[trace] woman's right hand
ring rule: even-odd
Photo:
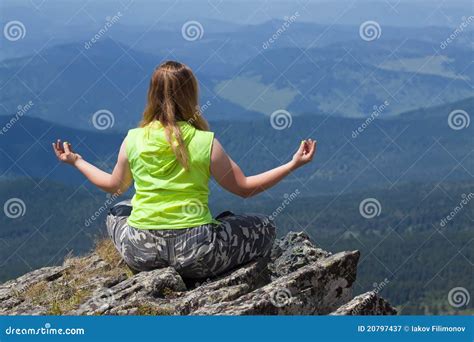
[[[74,165],[77,160],[82,159],[82,157],[77,153],[76,153],[72,150],[72,146],[70,143],[66,142],[61,143],[61,139],[57,139],[56,143],[52,143],[53,149],[59,161],[60,161],[67,164]]]
[[[312,160],[317,148],[317,144],[316,140],[308,139],[302,141],[298,150],[294,155],[292,159],[292,163],[295,169],[300,167],[308,163]]]

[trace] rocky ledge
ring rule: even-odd
[[[0,315],[34,314],[38,315],[197,315],[394,315],[396,311],[390,304],[373,292],[368,292],[352,298],[352,287],[356,277],[359,251],[349,251],[333,254],[316,247],[305,233],[289,233],[286,237],[275,242],[270,261],[257,260],[216,279],[208,279],[200,282],[183,280],[172,267],[134,274],[122,263],[111,242],[103,241],[99,243],[93,253],[81,258],[67,258],[62,266],[42,268],[0,285]]]

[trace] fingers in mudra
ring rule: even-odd
[[[81,156],[73,152],[72,145],[68,142],[63,142],[62,144],[60,139],[59,139],[54,143],[52,143],[53,149],[58,159],[62,162],[68,163],[71,164],[75,162]]]
[[[316,141],[311,139],[307,139],[302,141],[298,150],[295,154],[293,158],[293,159],[296,163],[297,167],[305,164],[311,161],[315,153],[316,149]]]

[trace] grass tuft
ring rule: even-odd
[[[77,308],[81,304],[90,299],[94,291],[101,285],[103,281],[116,278],[125,274],[127,279],[132,276],[133,272],[124,262],[112,243],[108,238],[97,242],[94,251],[102,261],[98,264],[94,258],[89,256],[81,257],[76,257],[68,256],[64,263],[67,267],[64,271],[61,277],[52,281],[41,281],[30,286],[25,291],[16,293],[16,296],[24,300],[28,300],[33,304],[47,308],[47,314],[52,315],[61,315]]]

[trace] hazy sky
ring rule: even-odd
[[[300,21],[306,21],[324,24],[346,24],[355,25],[365,20],[377,20],[385,25],[400,26],[457,26],[462,18],[472,14],[472,2],[468,0],[333,0],[208,0],[183,0],[167,1],[145,0],[104,0],[99,1],[69,0],[2,0],[0,7],[0,21],[4,22],[15,19],[22,20],[41,18],[52,22],[83,23],[88,24],[90,19],[98,21],[119,11],[125,14],[122,23],[128,25],[147,25],[158,20],[165,22],[180,22],[184,20],[209,19],[227,21],[242,24],[252,24],[264,22],[273,19],[280,19],[298,12]]]

